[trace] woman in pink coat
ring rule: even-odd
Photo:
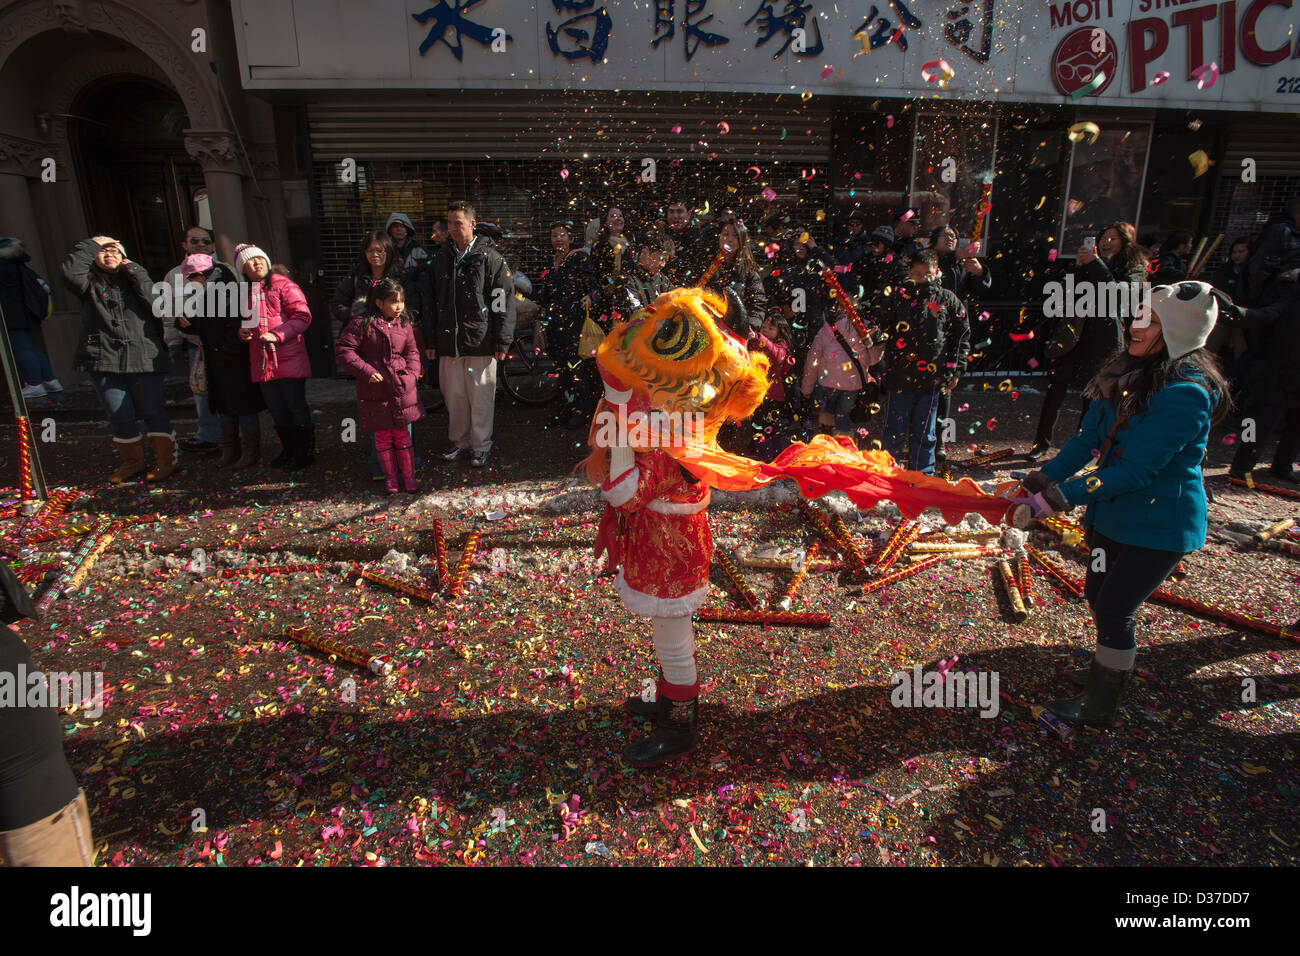
[[[249,319],[257,319],[257,328],[241,328],[240,337],[250,343],[252,381],[259,384],[282,444],[282,451],[271,463],[272,467],[294,472],[308,466],[314,461],[314,428],[306,398],[306,379],[312,375],[303,334],[312,321],[302,290],[278,267],[273,269],[265,252],[251,243],[236,247],[235,264],[237,273],[252,286]]]

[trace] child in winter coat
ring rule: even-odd
[[[755,437],[756,453],[765,460],[771,460],[784,444],[789,418],[786,403],[786,377],[794,370],[796,362],[790,342],[791,336],[789,323],[783,316],[769,313],[760,330],[750,334],[749,350],[765,353],[770,361],[768,376],[770,383],[766,398],[754,416],[755,427],[759,429]]]
[[[374,433],[374,445],[385,476],[387,494],[397,494],[399,472],[405,492],[413,494],[418,490],[414,476],[414,454],[408,425],[425,415],[417,393],[417,382],[421,369],[421,357],[409,316],[404,312],[405,300],[401,284],[395,279],[380,279],[370,290],[365,316],[351,320],[341,335],[336,346],[336,357],[341,367],[356,377],[360,428]]]
[[[867,369],[882,358],[883,347],[870,340],[864,342],[859,336],[847,312],[839,307],[833,315],[834,324],[828,319],[815,336],[804,366],[801,391],[805,398],[813,397],[818,407],[821,427],[851,438],[852,426],[850,415],[864,387],[874,381]]]

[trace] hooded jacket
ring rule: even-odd
[[[31,258],[20,239],[12,238],[0,238],[0,306],[3,310],[5,323],[10,331],[28,331],[46,317],[50,302],[50,288],[27,264]]]
[[[152,280],[141,265],[126,259],[115,273],[105,273],[94,264],[101,246],[90,238],[77,243],[62,265],[63,276],[82,300],[82,328],[74,367],[92,373],[163,373],[169,368],[162,320],[153,314]]]
[[[886,364],[885,387],[888,391],[938,391],[945,381],[964,374],[969,353],[970,327],[965,307],[955,294],[935,281],[918,287],[913,293],[906,294],[906,287],[896,290],[884,302],[879,314],[879,325],[886,340],[885,359]]]
[[[485,356],[508,350],[513,341],[516,316],[516,303],[513,282],[507,264],[490,239],[476,236],[462,258],[458,258],[454,243],[450,242],[435,253],[420,277],[420,313],[425,342],[435,349],[439,358]]]
[[[410,218],[404,213],[394,212],[389,215],[385,224],[385,232],[391,237],[389,231],[394,223],[402,223],[407,229],[408,233],[406,241],[399,245],[395,242],[397,257],[401,269],[412,269],[424,264],[429,257],[429,253],[417,239],[415,228]]]

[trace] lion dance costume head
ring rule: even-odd
[[[751,416],[764,399],[768,386],[769,358],[758,352],[750,353],[745,342],[730,331],[727,299],[709,290],[691,287],[668,291],[614,326],[597,350],[596,361],[603,381],[613,391],[632,394],[627,403],[630,418],[637,413],[664,413],[689,423],[686,440],[697,445],[714,446],[719,428],[727,421],[738,422]],[[587,475],[594,483],[608,478],[608,453],[596,437],[611,405],[602,398],[588,438],[593,452],[587,460]]]

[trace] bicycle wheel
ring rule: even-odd
[[[554,362],[544,353],[535,353],[531,344],[531,335],[521,335],[513,343],[500,369],[504,388],[514,399],[525,404],[538,406],[547,404],[555,400],[560,392],[560,373]]]

